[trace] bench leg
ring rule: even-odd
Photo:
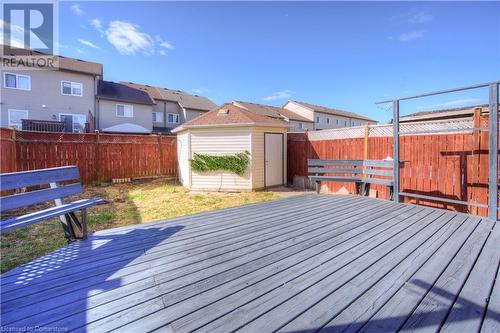
[[[316,193],[319,194],[320,192],[320,182],[318,181],[315,182]]]
[[[66,215],[60,216],[60,220],[64,233],[65,236],[68,242],[70,242],[76,238],[75,232],[71,221],[71,218],[70,214],[64,214]]]
[[[388,189],[389,196],[388,200],[392,201],[394,196],[394,190],[393,186],[387,186],[387,191]]]
[[[81,211],[82,215],[82,240],[86,239],[87,237],[88,232],[87,229],[87,211],[88,210],[84,209]]]

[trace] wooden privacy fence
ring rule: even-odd
[[[472,131],[467,133],[424,135],[404,135],[400,137],[400,191],[434,196],[442,198],[487,204],[488,198],[488,131]],[[393,155],[392,146],[392,136],[388,136],[323,140],[309,140],[307,133],[288,133],[288,181],[292,183],[295,176],[307,176],[307,158],[326,159],[369,159],[380,160]],[[415,203],[430,206],[449,209],[483,216],[487,216],[487,209],[412,198],[402,197],[403,202]],[[321,184],[324,190],[335,192],[344,187],[351,193],[355,192],[354,183],[340,183],[329,182]],[[385,186],[372,185],[372,189],[376,190],[378,197],[385,198],[387,195]],[[488,121],[482,118],[481,122]]]
[[[103,182],[118,178],[131,178],[149,176],[172,176],[177,174],[177,163],[176,140],[175,136],[149,135],[131,135],[88,133],[84,134],[68,133],[48,133],[21,131],[2,128],[0,132],[1,173],[71,165],[75,165],[79,167],[82,183],[87,184]]]

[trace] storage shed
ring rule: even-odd
[[[284,185],[286,181],[286,132],[289,125],[284,121],[258,114],[231,104],[225,104],[180,126],[172,131],[177,134],[178,165],[179,179],[183,186],[192,190],[207,191],[250,191],[273,186]],[[190,160],[197,154],[223,156],[238,154],[249,151],[250,155],[248,166],[243,175],[224,170],[219,170],[199,172],[191,169]]]

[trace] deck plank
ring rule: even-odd
[[[325,332],[392,332],[397,330],[417,332],[444,331],[498,332],[500,325],[500,284],[498,280],[500,227],[487,219],[437,209],[363,197],[308,194],[264,203],[254,204],[96,232],[85,241],[72,244],[1,275],[1,325],[7,328],[25,326],[61,327],[78,332],[130,331],[223,332],[235,330],[248,331],[312,332],[320,329]]]

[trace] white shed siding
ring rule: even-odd
[[[257,127],[252,129],[252,184],[254,189],[259,189],[265,187],[264,178],[264,133],[284,133],[284,148],[284,169],[283,171],[284,179],[286,179],[286,166],[287,162],[286,157],[286,144],[287,140],[286,135],[286,129]]]
[[[178,164],[178,168],[179,180],[183,186],[189,188],[190,186],[190,171],[189,160],[190,156],[189,141],[189,135],[190,135],[188,131],[177,134],[177,148]]]
[[[196,153],[214,155],[220,155],[240,153],[246,150],[251,152],[250,141],[250,128],[218,128],[207,130],[191,130],[191,157]],[[236,190],[252,190],[252,185],[250,168],[248,168],[246,174],[241,176],[228,172],[223,172],[217,171],[213,172],[199,173],[191,170],[191,189],[196,190],[209,190],[213,191]]]

